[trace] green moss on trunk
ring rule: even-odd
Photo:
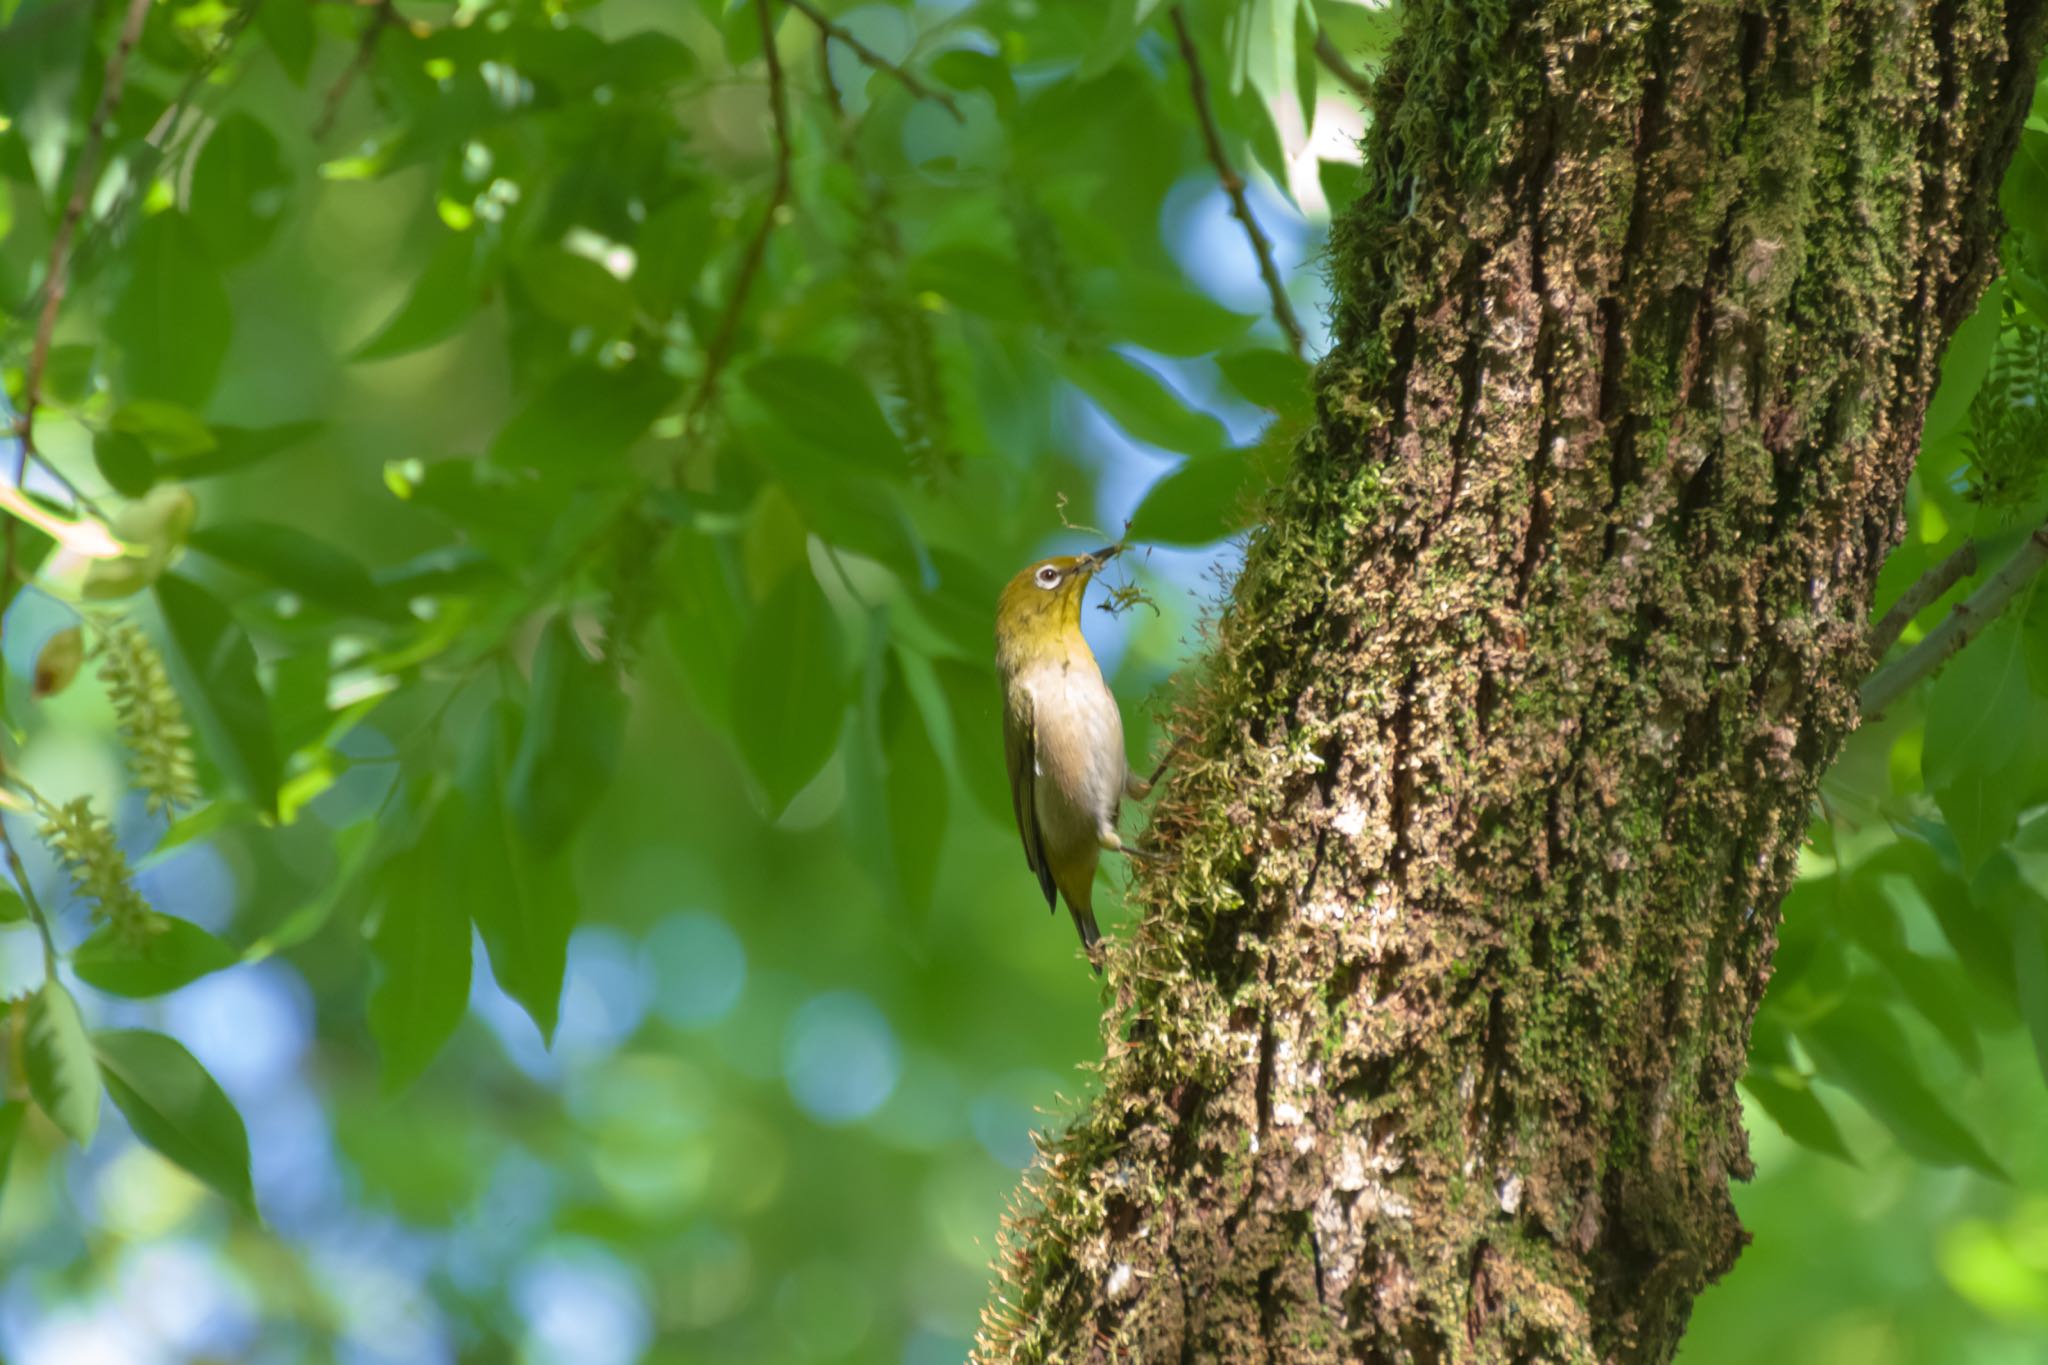
[[[1727,1189],[1749,1170],[1735,1086],[1814,786],[1854,718],[1870,587],[1889,547],[1942,346],[1993,268],[1996,187],[2030,94],[2042,23],[2038,0],[1784,4],[1416,2],[1377,98],[1366,196],[1336,234],[1337,346],[1319,372],[1320,421],[1252,546],[1185,725],[1188,748],[1151,828],[1170,859],[1137,883],[1144,924],[1110,969],[1120,994],[1100,1098],[1049,1150],[1012,1225],[979,1360],[1668,1360],[1699,1289],[1731,1264],[1744,1240]]]

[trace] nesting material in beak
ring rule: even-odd
[[[1120,553],[1123,547],[1121,544],[1113,544],[1082,556],[1089,573],[1097,571],[1111,559]]]

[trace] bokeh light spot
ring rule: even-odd
[[[525,1359],[536,1365],[623,1365],[639,1360],[652,1337],[652,1317],[638,1279],[623,1262],[596,1244],[579,1242],[546,1250],[521,1273],[513,1293],[529,1331]]]
[[[900,1070],[900,1055],[894,1033],[879,1010],[864,996],[852,991],[836,991],[817,996],[799,1009],[791,1019],[784,1041],[784,1078],[799,1107],[826,1123],[846,1123],[871,1115],[891,1096]]]
[[[744,991],[747,973],[746,954],[737,936],[721,918],[709,912],[693,909],[668,916],[649,933],[646,946],[656,974],[656,1008],[661,1017],[678,1028],[699,1028],[720,1020],[734,1008]]]

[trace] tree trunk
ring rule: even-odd
[[[1997,187],[2032,93],[2042,0],[1807,0],[1765,8],[1703,0],[1417,0],[1377,95],[1364,201],[1340,223],[1333,248],[1338,344],[1318,376],[1320,420],[1256,538],[1181,726],[1187,746],[1148,837],[1169,856],[1133,885],[1144,922],[1110,968],[1119,992],[1099,1098],[1048,1150],[1005,1240],[1001,1285],[976,1353],[982,1361],[1661,1361],[1672,1357],[1695,1297],[1745,1242],[1727,1184],[1750,1173],[1736,1084],[1817,781],[1853,724],[1874,577],[1901,529],[1900,503],[1945,341],[1995,269]]]

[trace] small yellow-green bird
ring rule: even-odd
[[[1002,591],[997,618],[997,662],[1004,688],[1004,737],[1013,806],[1027,861],[1052,909],[1056,894],[1063,896],[1092,963],[1100,934],[1092,910],[1092,884],[1102,849],[1130,853],[1115,829],[1123,797],[1141,798],[1151,786],[1128,771],[1119,709],[1079,628],[1083,599],[1089,580],[1123,547],[1113,544],[1089,554],[1048,558],[1021,570]]]

